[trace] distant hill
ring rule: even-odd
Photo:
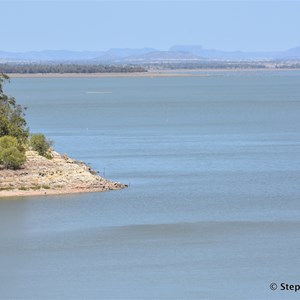
[[[177,45],[179,46],[174,46],[169,49],[169,51],[185,51],[193,54],[207,59],[230,60],[257,60],[274,59],[278,59],[278,58],[282,59],[294,57],[300,58],[300,48],[296,48],[281,52],[254,52],[232,51],[224,51],[212,49],[206,49],[200,46],[193,46]],[[297,54],[296,51],[290,52],[295,49],[299,49],[298,50]]]
[[[32,62],[38,63],[47,62],[78,62],[83,61],[86,63],[140,63],[166,62],[175,61],[182,62],[190,61],[225,60],[277,60],[294,60],[300,59],[300,47],[289,49],[285,51],[269,52],[254,52],[232,51],[224,51],[213,49],[206,49],[199,45],[176,45],[171,47],[168,51],[162,51],[152,48],[133,49],[127,48],[113,48],[106,51],[79,51],[57,50],[51,50],[24,52],[14,52],[0,51],[0,63],[11,62],[9,63]]]
[[[128,57],[135,56],[144,55],[151,52],[156,51],[156,49],[152,48],[133,49],[127,48],[113,48],[109,50],[102,53],[101,55],[94,58],[92,59],[95,60],[102,61],[106,61],[121,60]]]
[[[178,51],[151,51],[153,52],[146,53],[142,55],[132,56],[127,57],[122,61],[127,62],[134,62],[132,63],[146,62],[150,63],[155,62],[164,62],[185,61],[196,61],[201,59],[203,59],[193,54],[188,52]]]
[[[293,48],[288,50],[284,52],[283,53],[284,58],[297,59],[299,59],[300,57],[300,47],[295,47],[297,48]]]

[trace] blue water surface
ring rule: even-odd
[[[102,193],[8,199],[0,200],[0,263],[0,299],[296,299],[297,293],[280,290],[280,283],[299,284],[300,218],[300,73],[296,71],[279,72],[213,73],[206,77],[140,78],[16,78],[5,89],[21,103],[27,106],[27,119],[32,132],[43,132],[54,141],[56,150],[88,163],[107,178],[129,184],[129,189]],[[278,290],[272,291],[269,286],[273,281],[279,285]]]

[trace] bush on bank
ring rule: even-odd
[[[39,153],[39,155],[43,156],[47,158],[51,158],[51,156],[49,152],[49,150],[52,144],[53,144],[52,141],[51,141],[47,139],[46,138],[44,134],[34,134],[30,136],[29,144],[31,148]]]
[[[4,137],[0,137],[0,164],[4,166],[6,168],[16,169],[23,165],[26,162],[25,149],[26,148],[22,147],[16,138],[11,136],[2,136]]]

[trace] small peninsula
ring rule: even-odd
[[[128,185],[110,181],[102,177],[83,162],[72,159],[65,154],[61,155],[53,150],[52,143],[42,134],[30,134],[25,117],[25,108],[17,104],[15,98],[6,95],[3,91],[3,83],[9,79],[6,74],[0,74],[0,197],[20,196],[46,195],[80,193],[83,192],[95,192],[122,189]]]
[[[66,155],[61,155],[55,151],[51,151],[51,159],[46,158],[31,150],[26,152],[26,163],[20,168],[15,170],[0,168],[0,197],[18,196],[46,195],[80,193],[83,192],[98,192],[121,189],[127,187],[127,185],[110,181],[100,176],[87,165],[83,162],[74,160]]]

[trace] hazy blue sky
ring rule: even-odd
[[[106,50],[113,47],[128,47],[133,48],[152,47],[164,50],[175,44],[194,44],[201,45],[206,48],[216,48],[222,50],[282,50],[294,47],[300,46],[300,1],[248,1],[244,0],[236,1],[180,1],[176,0],[154,1],[118,1],[114,0],[106,1],[42,1],[11,1],[0,0],[1,20],[0,32],[1,36],[0,50],[15,51],[41,50],[46,49],[89,50]]]

